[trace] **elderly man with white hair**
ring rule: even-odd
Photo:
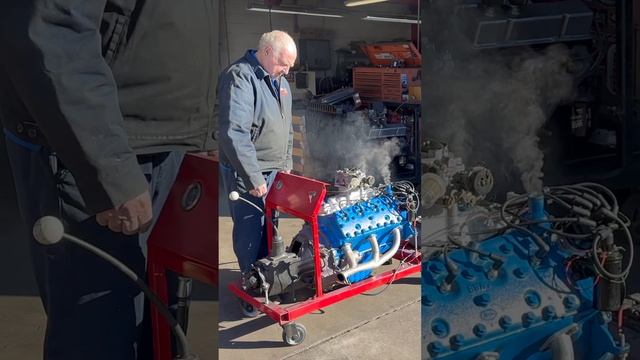
[[[219,143],[221,176],[227,194],[236,191],[243,197],[260,208],[264,208],[264,199],[269,185],[278,171],[289,171],[292,167],[292,155],[293,137],[291,108],[292,102],[290,87],[284,76],[295,63],[297,55],[296,43],[286,32],[276,30],[263,34],[259,41],[257,50],[248,50],[243,57],[224,70],[220,75],[218,91],[219,115]],[[264,215],[251,205],[241,201],[228,201],[233,223],[233,246],[241,271],[246,273],[257,259],[267,256],[267,247]]]

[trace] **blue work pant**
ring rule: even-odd
[[[238,261],[241,272],[247,272],[257,260],[268,255],[267,233],[264,214],[249,204],[241,200],[231,201],[228,196],[233,191],[239,192],[240,196],[254,204],[264,211],[265,205],[263,198],[256,197],[250,194],[243,181],[234,169],[226,165],[220,164],[220,177],[223,183],[225,194],[223,194],[228,200],[228,204],[233,223],[232,239],[234,252]],[[267,183],[268,188],[273,181],[277,172],[275,171],[263,174]],[[274,220],[275,225],[277,225],[275,218]]]

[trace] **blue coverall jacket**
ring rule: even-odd
[[[232,64],[221,73],[218,85],[219,117],[219,146],[221,163],[234,169],[242,179],[247,189],[254,189],[265,183],[263,173],[278,170],[290,170],[292,166],[293,133],[291,108],[292,104],[291,91],[288,83],[284,77],[277,79],[280,88],[275,87],[273,80],[257,60],[253,50],[249,50],[242,58]]]
[[[50,147],[75,177],[87,212],[93,214],[115,207],[143,193],[148,187],[147,179],[140,170],[136,155],[158,153],[175,150],[202,151],[214,149],[214,100],[211,95],[215,86],[216,61],[213,56],[217,48],[217,11],[209,1],[133,0],[80,1],[74,0],[2,0],[0,19],[0,121],[5,129],[21,140]]]

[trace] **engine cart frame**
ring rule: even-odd
[[[265,314],[283,327],[283,340],[289,345],[301,344],[306,336],[306,329],[293,321],[307,314],[375,288],[385,285],[394,280],[403,278],[421,271],[421,256],[414,253],[419,249],[405,249],[406,243],[413,244],[405,239],[393,258],[400,260],[408,258],[412,255],[416,255],[409,261],[404,262],[395,269],[378,274],[356,283],[345,286],[329,292],[323,293],[319,236],[318,215],[327,192],[327,184],[319,181],[296,175],[283,173],[278,173],[266,198],[265,205],[265,212],[267,224],[268,249],[271,250],[273,235],[272,214],[276,211],[289,214],[308,222],[311,226],[313,240],[315,272],[315,296],[307,300],[290,304],[282,305],[271,302],[264,297],[255,297],[243,290],[240,281],[233,282],[228,285],[229,290],[242,300],[251,305],[257,310]]]
[[[172,271],[180,276],[194,279],[214,287],[218,284],[218,159],[210,156],[194,154],[186,154],[183,160],[178,174],[148,241],[148,277],[149,287],[161,300],[165,305],[169,305],[169,286],[167,282],[167,272]],[[168,360],[173,359],[170,324],[161,316],[156,306],[150,308],[154,360]],[[186,333],[188,324],[180,324]]]

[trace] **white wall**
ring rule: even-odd
[[[229,58],[232,63],[243,55],[247,49],[256,47],[257,42],[261,34],[270,30],[269,25],[268,14],[246,10],[247,1],[243,0],[222,0],[221,4],[220,59],[220,70],[224,69],[229,63]],[[340,18],[332,18],[309,16],[298,16],[298,28],[321,28],[331,31],[334,37],[330,39],[333,56],[332,65],[332,70],[327,72],[327,76],[335,71],[336,61],[335,50],[347,46],[350,41],[378,42],[399,39],[411,40],[411,26],[408,24],[388,23],[364,21],[358,17]],[[272,12],[272,22],[273,28],[289,32],[297,40],[300,34],[294,33],[294,15],[276,14]]]

